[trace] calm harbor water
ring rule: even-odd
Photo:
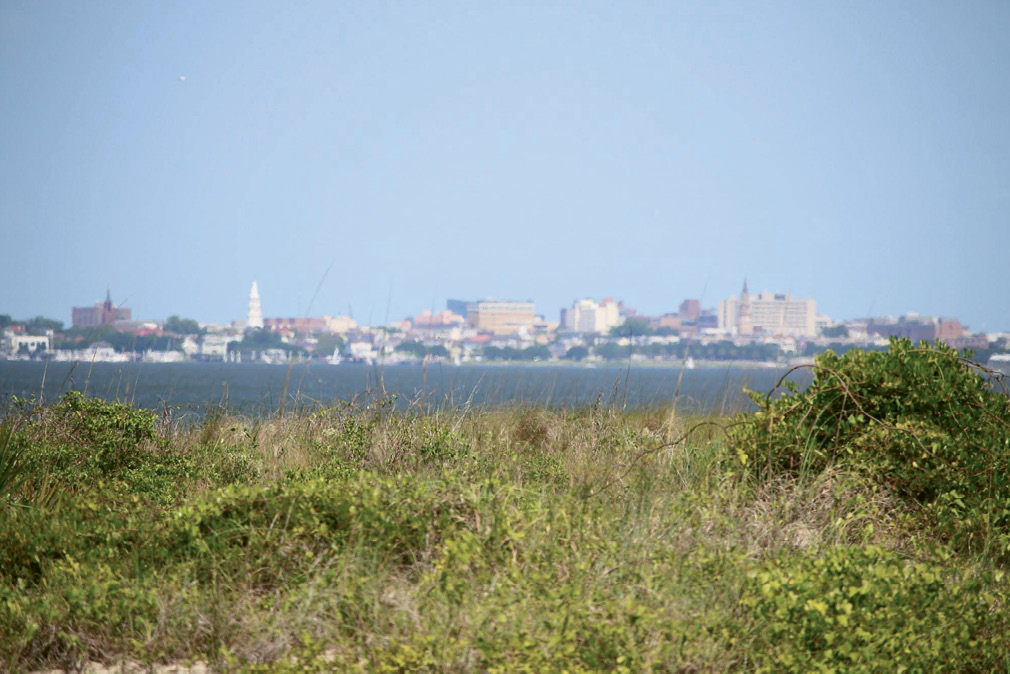
[[[748,368],[733,366],[686,369],[677,394],[679,369],[660,367],[620,367],[448,365],[429,364],[426,371],[419,365],[370,366],[362,365],[295,364],[290,370],[286,365],[211,363],[59,363],[0,361],[0,404],[6,404],[12,396],[25,397],[42,394],[50,401],[71,388],[112,400],[128,400],[141,407],[158,410],[167,405],[186,407],[196,412],[218,404],[249,415],[276,411],[287,383],[288,407],[328,405],[341,401],[370,401],[382,393],[397,395],[397,405],[405,406],[424,398],[427,405],[509,406],[522,404],[573,407],[597,404],[633,408],[669,406],[677,395],[680,410],[699,412],[733,412],[752,408],[742,387],[767,393],[778,381],[785,369]],[[803,383],[810,376],[801,371],[796,378]]]

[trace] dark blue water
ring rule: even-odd
[[[362,365],[295,364],[291,369],[286,365],[206,363],[147,364],[143,363],[57,363],[0,361],[0,403],[7,403],[12,396],[26,397],[42,395],[50,401],[71,388],[111,400],[126,400],[145,408],[158,410],[167,405],[185,407],[198,411],[218,404],[243,413],[260,414],[277,410],[287,383],[286,408],[330,405],[340,401],[370,402],[385,395],[396,395],[396,405],[418,404],[423,397],[426,406],[505,406],[526,404],[556,407],[584,407],[596,404],[624,408],[651,408],[669,406],[676,396],[679,409],[692,412],[735,412],[752,408],[742,387],[766,393],[775,385],[785,370],[731,367],[685,370],[678,390],[679,369],[654,367],[615,367],[446,365],[430,364],[426,371],[419,365],[370,366]]]

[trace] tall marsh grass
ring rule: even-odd
[[[354,404],[288,408],[283,416],[245,417],[219,408],[196,423],[73,395],[48,406],[24,405],[6,410],[0,448],[0,472],[11,486],[43,476],[59,489],[52,499],[7,486],[0,505],[0,666],[12,671],[79,667],[86,662],[153,664],[206,660],[219,669],[253,671],[771,671],[850,670],[991,671],[1008,665],[1007,587],[1001,555],[978,556],[937,534],[921,503],[856,464],[829,462],[801,470],[752,470],[739,437],[761,444],[751,416],[703,417],[602,406],[563,410],[523,406],[501,409],[399,407],[380,397]],[[808,435],[800,434],[796,452],[810,446]]]

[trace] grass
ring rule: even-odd
[[[145,664],[205,661],[224,671],[808,671],[817,669],[986,671],[1007,667],[1006,589],[1000,558],[966,554],[938,539],[918,516],[918,507],[867,473],[832,464],[821,470],[760,475],[742,469],[727,429],[739,419],[671,415],[668,410],[651,411],[445,408],[429,412],[397,409],[387,401],[290,411],[283,417],[239,417],[219,408],[197,423],[181,424],[123,406],[72,395],[49,407],[23,402],[7,409],[0,436],[0,603],[0,668],[15,671],[79,667],[86,661]]]

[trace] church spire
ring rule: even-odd
[[[746,278],[745,278],[743,288],[738,306],[737,331],[739,335],[753,335],[753,324],[751,300],[750,300]]]
[[[261,328],[264,326],[259,294],[258,289],[257,282],[253,281],[249,299],[249,307],[247,321],[248,328]]]
[[[107,292],[105,300],[101,305],[100,314],[100,323],[103,325],[112,325],[116,319],[116,312],[111,297],[110,285],[107,285]]]

